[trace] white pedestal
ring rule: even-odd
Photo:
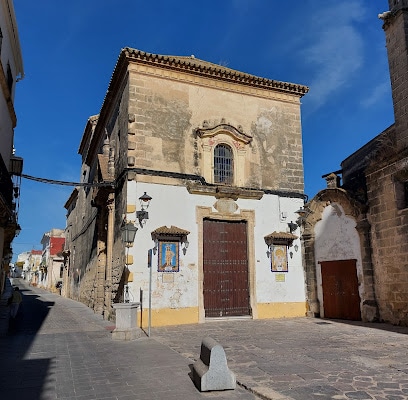
[[[139,301],[132,303],[116,303],[112,305],[116,312],[116,327],[112,334],[112,339],[115,340],[126,340],[124,341],[133,340],[138,338],[142,335],[142,331],[137,325],[137,310],[140,305]]]

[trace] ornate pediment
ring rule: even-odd
[[[232,137],[233,140],[240,141],[245,144],[249,144],[253,140],[252,136],[249,135],[243,132],[242,126],[235,127],[229,124],[221,122],[221,123],[210,128],[210,123],[204,120],[202,128],[197,128],[196,131],[197,136],[201,138],[208,138],[213,137],[219,134],[226,134]]]

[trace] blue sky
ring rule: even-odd
[[[326,185],[321,175],[339,169],[341,161],[394,122],[384,32],[377,14],[388,9],[387,0],[308,0],[286,1],[262,0],[209,0],[202,2],[187,0],[69,0],[42,0],[38,2],[14,0],[26,76],[17,85],[15,104],[18,122],[15,132],[16,154],[24,158],[24,173],[31,176],[70,181],[79,181],[81,159],[77,152],[87,118],[99,112],[113,69],[122,47],[131,47],[153,53],[176,55],[194,55],[198,58],[262,77],[311,86],[310,91],[302,100],[302,120],[305,178],[305,193],[311,198]],[[73,188],[44,184],[22,179],[19,221],[23,230],[13,243],[14,254],[41,248],[41,235],[53,228],[65,228],[65,213],[64,204]]]

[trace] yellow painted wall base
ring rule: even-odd
[[[306,302],[286,302],[282,303],[257,303],[258,319],[279,318],[300,317],[306,315]]]
[[[170,308],[156,309],[152,309],[151,326],[154,327],[175,325],[194,324],[199,323],[199,311],[198,307],[191,307],[187,308],[175,309]],[[306,303],[304,302],[289,303],[257,303],[258,319],[283,318],[298,317],[302,317],[306,315]],[[148,309],[143,309],[143,313],[138,312],[138,326],[142,326],[145,330],[148,327],[149,311]]]
[[[154,309],[152,310],[151,323],[152,328],[153,327],[189,324],[194,324],[199,322],[199,314],[198,307],[188,307],[190,308],[170,309],[172,308]],[[139,310],[138,317],[138,326],[141,326],[141,316],[142,318],[142,328],[148,328],[149,310],[147,309],[143,309],[143,315]]]

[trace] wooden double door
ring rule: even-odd
[[[329,261],[321,262],[322,285],[323,297],[324,317],[329,318],[351,320],[361,320],[360,299],[358,288],[358,282],[356,266],[356,260],[343,260],[339,261]]]
[[[249,283],[248,260],[247,225],[245,221],[224,221],[205,219],[203,223],[203,289],[205,317],[221,317],[250,315]]]

